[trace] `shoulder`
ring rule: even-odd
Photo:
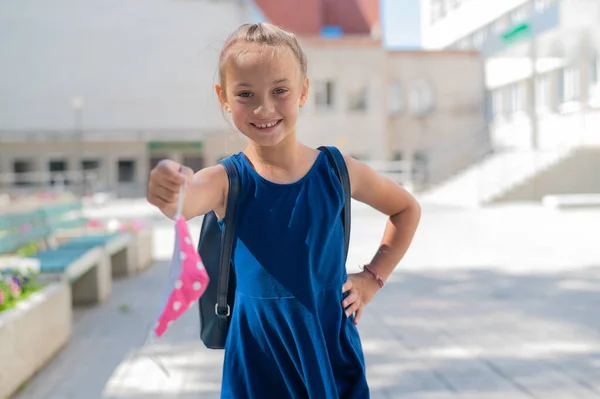
[[[225,167],[220,163],[213,166],[206,167],[195,173],[194,177],[195,181],[199,179],[217,183],[222,182],[227,180],[227,173]]]
[[[349,175],[351,187],[351,194],[354,199],[367,204],[387,215],[393,215],[403,210],[409,206],[418,206],[414,197],[399,184],[372,169],[370,166],[348,155],[344,155],[344,159],[346,163]]]
[[[206,167],[195,173],[193,181],[194,181],[193,189],[197,192],[198,198],[203,200],[196,201],[198,205],[203,205],[197,212],[197,214],[205,214],[213,209],[219,216],[224,214],[225,205],[227,201],[228,189],[228,175],[224,166],[219,163],[217,165]]]

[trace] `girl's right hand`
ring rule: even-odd
[[[149,203],[156,206],[164,213],[170,217],[176,210],[180,188],[185,182],[192,179],[194,175],[193,171],[189,168],[183,166],[172,160],[165,159],[159,162],[150,173],[147,194],[147,199]]]

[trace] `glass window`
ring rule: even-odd
[[[575,66],[565,67],[563,74],[564,84],[563,91],[564,89],[563,100],[564,102],[577,101],[580,99],[581,92],[580,87],[581,80],[580,73],[580,69]]]
[[[392,82],[388,88],[388,110],[389,114],[396,114],[400,113],[404,110],[405,104],[403,88],[402,84],[399,82]]]
[[[546,110],[550,108],[550,76],[546,74],[541,75],[537,78],[535,90],[536,92],[536,105],[539,110]]]
[[[135,164],[136,164],[134,160],[118,160],[118,183],[131,183],[135,181]]]
[[[349,93],[348,98],[348,109],[352,111],[355,110],[366,110],[368,107],[368,90],[366,86],[360,89]]]
[[[334,83],[331,81],[322,81],[320,82],[316,82],[315,93],[315,103],[317,107],[321,109],[325,108],[329,109],[334,107]]]

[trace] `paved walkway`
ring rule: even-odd
[[[600,247],[596,247],[600,220],[600,212],[555,213],[529,206],[487,210],[465,210],[426,206],[422,224],[414,245],[402,265],[367,309],[360,326],[368,367],[368,376],[374,399],[444,399],[448,398],[493,399],[533,398],[550,399],[600,398],[600,322],[597,310],[600,305]],[[73,336],[68,346],[14,399],[99,399],[218,398],[222,352],[205,349],[198,338],[197,307],[193,308],[153,347],[172,375],[168,379],[141,348],[149,324],[158,308],[167,272],[167,262],[162,260],[142,275],[116,282],[111,299],[100,307],[76,310]],[[368,260],[376,247],[385,219],[361,207],[356,207],[353,218],[353,231],[349,270]],[[123,204],[128,216],[139,214],[156,221],[156,256],[167,258],[172,248],[172,226],[143,205]],[[103,216],[118,214],[120,206],[112,206]],[[191,230],[197,232],[199,224],[195,221]]]

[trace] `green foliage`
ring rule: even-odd
[[[29,297],[29,296],[42,288],[41,284],[37,282],[35,273],[29,272],[24,274],[18,271],[12,271],[0,273],[0,312],[14,307],[19,302]]]

